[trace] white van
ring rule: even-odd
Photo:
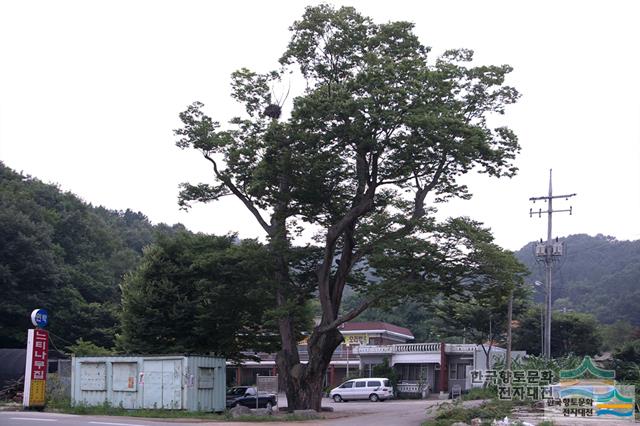
[[[331,391],[329,396],[336,402],[361,399],[368,399],[374,402],[393,398],[393,390],[388,378],[361,378],[347,381]]]

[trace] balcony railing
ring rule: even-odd
[[[356,361],[359,355],[392,354],[413,353],[440,353],[441,349],[441,343],[408,343],[406,344],[380,345],[357,345],[348,347],[340,346],[336,349],[332,357],[332,361]],[[472,344],[445,344],[445,353],[472,353],[475,349],[476,345]],[[307,362],[309,357],[306,346],[302,345],[298,347],[301,362]],[[263,362],[268,361],[275,361],[275,354],[259,353],[258,355]]]
[[[398,344],[394,345],[397,352],[428,352],[432,353],[435,352],[439,353],[441,348],[441,343],[413,343],[411,344]]]
[[[412,343],[410,344],[399,344],[379,346],[362,345],[358,347],[354,347],[354,353],[359,354],[375,354],[408,353],[440,353],[440,343]]]
[[[398,383],[396,386],[397,391],[400,393],[421,393],[428,388],[428,383]]]
[[[473,344],[445,344],[445,352],[448,353],[467,353],[474,352],[477,345]]]

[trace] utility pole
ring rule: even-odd
[[[567,212],[572,215],[572,208],[560,210],[553,210],[553,199],[558,198],[564,198],[567,200],[576,195],[575,193],[563,195],[553,195],[552,190],[552,171],[550,168],[549,175],[549,191],[547,196],[533,197],[528,199],[534,202],[539,200],[543,200],[547,202],[547,211],[539,210],[535,213],[531,207],[530,212],[530,217],[537,213],[540,218],[543,213],[547,213],[548,222],[547,231],[547,242],[543,245],[542,240],[536,246],[536,259],[544,262],[545,266],[545,284],[546,290],[545,294],[546,316],[544,335],[544,356],[547,360],[551,358],[551,310],[552,298],[551,294],[552,280],[552,264],[563,255],[563,244],[557,241],[557,237],[555,243],[552,239],[552,213]]]
[[[510,293],[508,304],[508,316],[507,323],[508,321],[507,332],[507,342],[506,365],[506,370],[509,371],[511,370],[511,366],[512,358],[511,354],[512,350],[512,320],[513,304],[514,290],[512,289]]]

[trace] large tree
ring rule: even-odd
[[[413,25],[404,21],[376,24],[350,7],[309,6],[301,19],[291,26],[292,38],[281,60],[282,70],[261,74],[244,69],[232,75],[233,97],[245,105],[247,116],[232,119],[227,130],[203,112],[203,105],[196,102],[179,115],[184,125],[176,131],[179,147],[199,150],[212,167],[214,184],[184,184],[179,201],[185,208],[192,201],[209,202],[231,194],[241,201],[264,230],[275,269],[277,317],[282,346],[276,360],[285,384],[289,408],[320,408],[322,379],[333,352],[343,339],[337,328],[383,298],[388,302],[411,290],[450,289],[475,267],[466,255],[474,252],[477,238],[485,239],[470,220],[454,220],[438,225],[433,218],[435,205],[455,197],[469,198],[468,187],[458,179],[472,170],[498,177],[515,175],[516,169],[511,163],[519,149],[515,134],[506,127],[491,128],[487,119],[493,113],[499,114],[519,97],[515,89],[503,84],[510,66],[471,66],[471,50],[449,50],[434,61],[428,59],[428,50],[413,32]],[[300,364],[292,308],[317,294],[322,314],[309,339],[309,363]],[[291,273],[300,269],[299,261],[292,258],[292,241],[300,225],[319,228],[317,257],[305,261],[316,269],[312,280],[293,279]],[[294,99],[290,117],[281,120],[281,107],[272,100],[272,89],[286,72],[297,69],[306,82],[306,91]],[[346,284],[351,282],[364,297],[359,305],[341,315],[342,296]],[[375,268],[375,274],[363,274],[365,268]]]
[[[528,273],[527,269],[517,260],[512,252],[506,251],[493,244],[487,244],[480,252],[481,257],[475,261],[479,268],[474,269],[474,275],[465,282],[464,288],[448,297],[437,300],[433,303],[434,311],[449,328],[448,334],[461,334],[467,340],[481,346],[486,356],[486,368],[490,369],[491,351],[496,343],[506,343],[509,317],[508,313],[510,298],[513,316],[515,320],[529,306],[530,290],[524,284],[524,278]]]
[[[599,332],[597,320],[590,314],[575,312],[553,312],[551,326],[551,349],[553,357],[565,356],[569,354],[581,355],[594,355],[599,352],[602,342],[602,338]],[[539,353],[541,346],[541,311],[538,307],[530,309],[519,318],[520,324],[514,331],[514,337],[513,344],[515,349],[525,350],[529,353]]]
[[[265,255],[265,247],[251,239],[240,242],[233,236],[220,237],[183,233],[170,238],[165,237],[146,249],[140,265],[125,278],[122,287],[122,334],[118,342],[121,350],[130,353],[212,353],[239,360],[245,350],[274,350],[275,327],[266,318],[266,311],[273,308],[274,298],[271,289],[272,266]]]

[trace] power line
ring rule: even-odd
[[[552,265],[560,259],[564,252],[564,246],[562,242],[558,242],[557,237],[554,243],[552,236],[552,217],[553,213],[568,212],[572,215],[572,206],[568,209],[553,210],[553,200],[560,198],[568,199],[576,195],[575,193],[563,195],[553,195],[552,186],[552,171],[550,168],[549,173],[549,186],[548,195],[528,198],[531,202],[544,201],[547,203],[547,211],[542,211],[541,207],[536,213],[530,208],[530,217],[537,213],[540,218],[543,213],[547,214],[547,240],[545,244],[541,241],[535,245],[535,250],[536,260],[544,262],[545,268],[545,284],[546,290],[545,294],[546,316],[544,338],[544,355],[546,359],[551,359],[551,305],[552,297],[551,293],[552,281]]]

